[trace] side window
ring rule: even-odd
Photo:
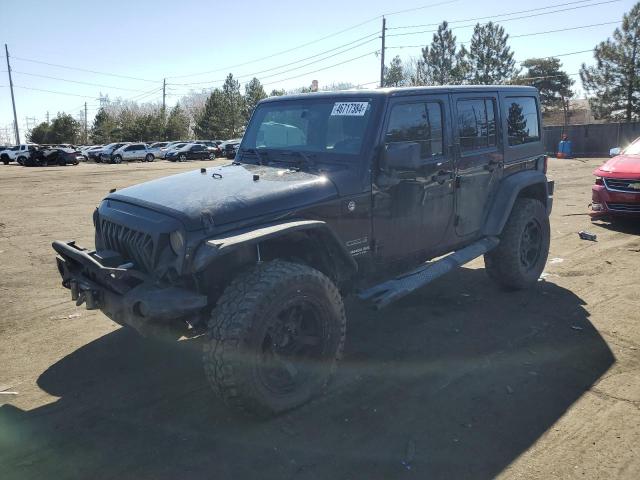
[[[513,146],[540,141],[540,131],[536,101],[534,97],[510,97],[506,99],[506,104],[508,108],[507,115],[508,137],[509,146]]]
[[[194,145],[191,147],[191,151],[199,151],[203,150],[203,146],[198,144],[199,145]]]
[[[457,101],[458,131],[462,152],[467,152],[496,146],[497,142],[495,114],[495,103],[493,99],[470,99]]]
[[[124,151],[131,151],[135,148],[132,146],[129,146],[125,147]]]
[[[428,158],[438,155],[442,155],[443,149],[442,109],[440,104],[435,102],[403,104],[393,106],[384,140],[386,144],[408,142],[419,143],[421,147],[421,158]]]

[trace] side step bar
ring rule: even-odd
[[[376,309],[380,309],[418,289],[428,284],[454,269],[480,256],[496,247],[500,240],[496,237],[486,237],[478,241],[446,256],[434,262],[428,262],[413,270],[397,277],[374,286],[359,293],[359,299],[371,301]]]

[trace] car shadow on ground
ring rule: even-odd
[[[640,235],[640,218],[617,218],[601,219],[592,221],[592,224],[612,231],[635,235]]]
[[[615,357],[590,322],[582,300],[570,291],[543,280],[531,291],[505,293],[489,282],[483,270],[462,269],[378,313],[359,303],[348,302],[349,327],[346,355],[329,395],[275,419],[259,420],[231,413],[209,390],[202,371],[198,341],[170,344],[142,339],[130,330],[120,329],[78,349],[43,372],[38,381],[39,387],[60,399],[27,412],[6,404],[0,408],[0,462],[3,478],[249,478],[370,479],[399,477],[488,479],[496,476],[546,432],[612,365]]]

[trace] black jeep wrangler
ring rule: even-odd
[[[228,404],[261,414],[272,414],[296,407],[319,393],[328,382],[343,351],[346,329],[343,296],[354,293],[379,308],[429,283],[454,268],[484,254],[487,275],[508,290],[535,286],[546,262],[549,246],[553,182],[547,182],[538,93],[530,87],[467,86],[382,89],[310,94],[265,99],[257,106],[233,163],[192,171],[133,186],[108,195],[94,212],[95,252],[69,242],[53,242],[59,271],[76,304],[103,311],[110,319],[146,334],[167,330],[168,325],[183,326],[189,336],[207,332],[203,357],[207,378]]]

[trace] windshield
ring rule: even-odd
[[[625,149],[624,150],[624,154],[629,155],[640,155],[640,138],[638,138]]]
[[[271,149],[294,150],[313,153],[360,154],[364,136],[371,114],[372,105],[370,101],[339,101],[319,98],[268,103],[261,105],[254,114],[244,136],[242,149]]]

